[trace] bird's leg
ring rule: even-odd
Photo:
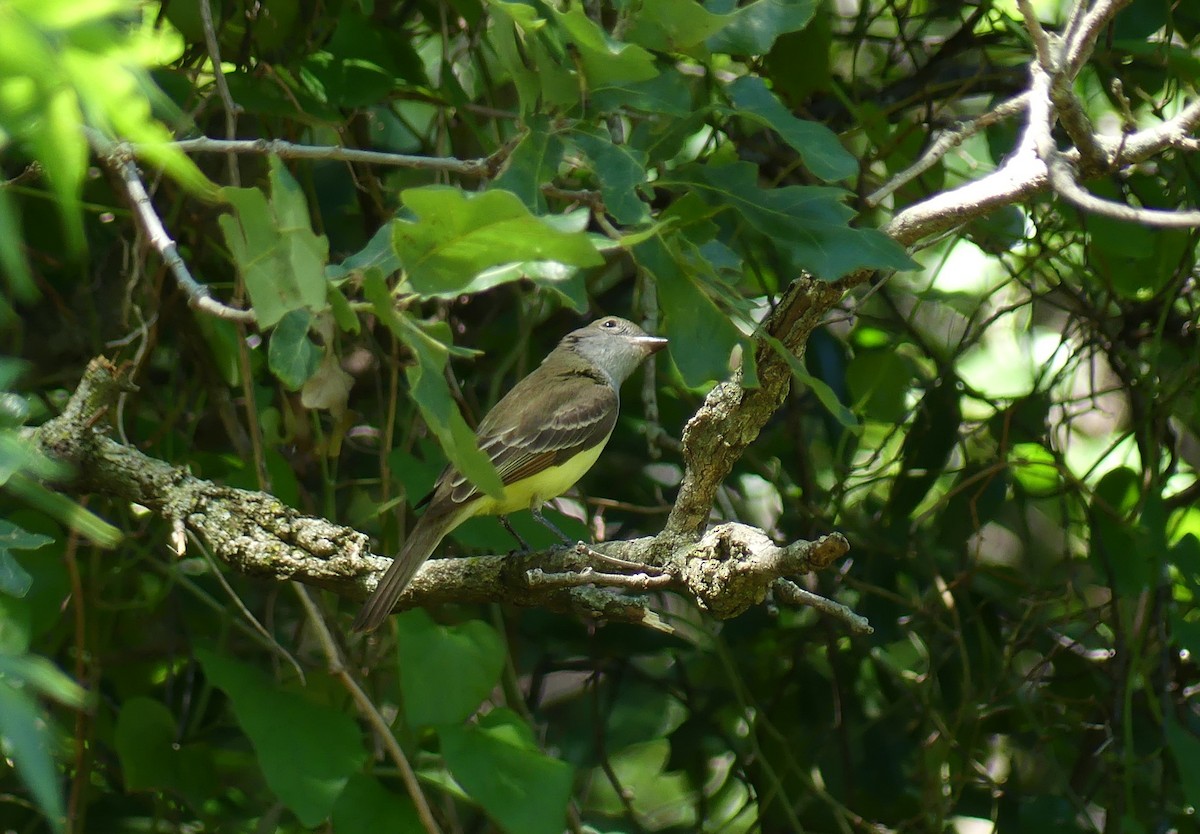
[[[505,514],[498,517],[501,524],[519,544],[522,552],[527,552],[531,549],[527,542],[519,535]]]
[[[576,542],[564,534],[559,528],[543,515],[540,505],[535,504],[530,507],[531,513],[536,520],[556,535],[565,545],[572,546],[576,544]]]

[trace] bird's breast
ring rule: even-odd
[[[534,475],[506,486],[502,500],[483,495],[477,514],[487,514],[502,515],[539,505],[566,492],[594,465],[607,442],[607,437],[601,442],[559,465],[549,467]]]

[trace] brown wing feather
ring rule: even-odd
[[[618,412],[618,395],[611,385],[597,380],[587,386],[569,385],[564,387],[544,380],[553,392],[564,391],[564,396],[551,398],[535,413],[522,413],[520,421],[514,425],[503,426],[491,425],[487,419],[481,424],[479,435],[480,447],[492,460],[504,485],[512,484],[569,459],[579,452],[603,441],[612,431]],[[464,503],[479,495],[475,486],[457,471],[447,470],[439,481],[439,487],[447,486],[454,504]],[[518,385],[506,397],[526,395]]]

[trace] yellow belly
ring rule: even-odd
[[[560,465],[551,467],[531,477],[506,485],[503,498],[498,500],[486,495],[480,498],[472,515],[504,515],[539,505],[564,493],[580,479],[594,464],[607,442],[607,437],[603,442]]]

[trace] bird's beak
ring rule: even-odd
[[[666,347],[668,343],[667,339],[659,337],[647,336],[640,336],[633,339],[634,343],[643,348],[648,355],[656,353]]]

